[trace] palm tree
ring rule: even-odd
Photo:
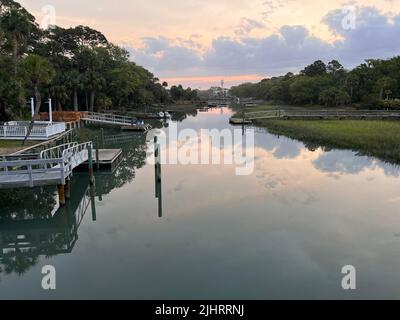
[[[397,80],[390,77],[386,76],[381,78],[376,82],[376,87],[379,92],[379,96],[382,101],[384,98],[384,94],[388,91],[392,92],[391,88],[392,89],[397,87]],[[387,93],[386,95],[387,95],[387,100],[389,96]]]
[[[69,89],[72,91],[73,95],[73,103],[74,111],[79,111],[78,90],[83,88],[82,79],[82,77],[78,70],[74,69],[71,69],[65,73],[65,80]]]
[[[29,42],[33,40],[32,38],[36,38],[32,35],[38,34],[39,30],[35,22],[35,18],[23,8],[11,8],[9,11],[2,14],[0,21],[0,26],[3,30],[11,47],[14,61],[14,71],[15,77],[17,74],[18,61],[21,57],[23,52],[25,52]]]
[[[63,108],[62,107],[65,103],[69,97],[67,88],[65,85],[61,84],[57,85],[52,85],[50,89],[50,95],[55,98],[54,99],[56,103],[56,106],[58,111],[62,111]]]
[[[35,111],[30,124],[27,135],[24,140],[24,145],[31,132],[34,122],[38,115],[41,105],[41,96],[40,89],[42,85],[45,85],[50,83],[54,75],[54,69],[47,59],[36,55],[29,55],[22,61],[21,66],[21,76],[28,86],[32,89],[34,93],[36,106],[35,107]]]

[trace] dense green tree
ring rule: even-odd
[[[350,103],[350,97],[344,90],[333,87],[329,87],[329,88],[323,90],[320,94],[320,95],[319,99],[321,103],[328,107],[333,107],[342,106],[347,104]]]
[[[388,60],[370,59],[350,71],[345,70],[339,61],[333,60],[326,65],[321,61],[317,61],[306,67],[298,76],[291,73],[284,76],[265,79],[258,83],[247,83],[232,87],[229,94],[243,98],[255,98],[277,103],[298,104],[312,104],[321,103],[327,106],[340,106],[349,104],[369,108],[386,108],[390,109],[397,108],[397,101],[400,97],[400,56]]]
[[[332,61],[328,63],[327,68],[327,72],[331,74],[336,75],[344,72],[344,68],[342,64],[338,61],[336,60],[332,60]]]
[[[295,104],[317,104],[319,100],[320,93],[329,86],[329,80],[324,77],[319,77],[299,76],[290,86],[290,94]]]
[[[321,76],[326,74],[327,72],[327,66],[323,61],[319,60],[317,61],[316,61],[312,64],[308,66],[303,70],[302,69],[301,74],[311,77],[317,76]]]
[[[375,88],[379,93],[380,100],[381,99],[385,98],[388,99],[395,92],[397,91],[398,85],[397,81],[390,77],[386,76],[377,80]]]
[[[36,100],[41,100],[41,95],[46,94],[54,100],[55,104],[59,110],[89,110],[113,108],[121,110],[173,102],[166,82],[161,84],[157,78],[147,70],[131,61],[129,54],[126,50],[110,43],[102,33],[87,26],[80,26],[69,28],[62,28],[54,25],[46,30],[40,30],[33,16],[18,3],[12,0],[0,0],[0,121],[8,120],[12,117],[22,117],[28,114],[25,104],[26,97],[35,93]],[[32,76],[33,69],[43,61],[47,61],[45,70],[52,70],[53,76],[35,86]],[[186,90],[181,87],[177,100],[195,99],[197,92],[193,90]]]
[[[351,102],[353,102],[354,92],[359,86],[360,84],[360,80],[357,74],[353,73],[351,73],[347,75],[345,82],[345,88],[347,91],[350,97]]]
[[[289,79],[285,81],[280,81],[271,87],[270,92],[271,98],[275,101],[279,102],[290,103],[290,102],[292,98],[290,91],[290,89],[291,81],[289,81],[292,77],[288,78],[286,77],[284,78]]]
[[[35,111],[30,124],[27,136],[26,135],[25,141],[29,136],[32,129],[34,120],[37,118],[41,106],[42,98],[41,90],[43,86],[49,84],[54,76],[54,70],[48,60],[42,57],[35,55],[30,55],[22,60],[21,65],[20,72],[20,76],[24,81],[26,83],[27,87],[31,89],[35,98]]]
[[[13,1],[2,1],[0,19],[0,27],[4,36],[4,39],[2,45],[3,50],[8,50],[13,55],[14,73],[16,76],[18,63],[23,54],[29,50],[34,41],[38,39],[40,33],[34,17],[22,7]]]

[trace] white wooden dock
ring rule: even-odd
[[[30,134],[28,140],[40,141],[43,140],[48,140],[66,131],[66,127],[65,123],[45,122],[36,121],[33,126]],[[30,122],[22,121],[11,121],[13,122],[8,122],[4,125],[0,126],[0,140],[24,140],[27,135]]]
[[[67,177],[68,179],[75,168],[85,162],[89,160],[89,153],[93,149],[92,142],[82,144],[72,143],[62,145],[42,151],[38,159],[28,159],[8,160],[0,162],[0,189],[11,188],[33,187],[49,185],[65,185]]]
[[[113,125],[122,126],[133,125],[135,121],[135,119],[131,117],[111,114],[98,113],[94,112],[88,112],[85,116],[80,119],[88,123],[96,123]]]

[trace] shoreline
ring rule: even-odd
[[[361,121],[355,120],[259,120],[254,123],[257,126],[265,128],[272,134],[283,135],[290,138],[298,140],[306,144],[315,145],[326,148],[334,148],[351,150],[367,156],[372,156],[387,162],[400,165],[400,121],[388,121],[366,120]]]

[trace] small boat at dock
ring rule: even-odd
[[[159,113],[145,114],[141,114],[140,117],[142,119],[150,120],[151,119],[159,119],[157,120],[164,119],[170,119],[171,117],[170,113],[168,112],[157,112]]]

